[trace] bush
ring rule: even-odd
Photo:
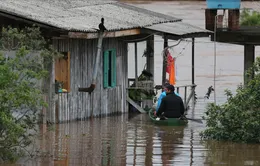
[[[1,33],[0,42],[0,50],[5,54],[0,54],[0,162],[13,161],[24,155],[36,132],[34,130],[37,124],[40,111],[42,108],[47,106],[43,99],[43,90],[41,86],[43,80],[48,74],[46,68],[53,58],[57,53],[48,47],[44,39],[41,35],[40,29],[35,27],[31,28],[25,28],[24,30],[8,27],[10,28],[3,28]]]
[[[250,12],[249,10],[245,9],[244,9],[241,14],[240,19],[241,19],[241,23],[239,23],[243,26],[259,26],[260,24],[260,13],[256,11]]]
[[[239,86],[236,91],[236,95],[234,95],[228,90],[225,91],[227,96],[227,102],[221,105],[216,105],[212,103],[207,106],[206,113],[206,117],[203,118],[207,120],[206,121],[207,129],[201,133],[202,138],[206,139],[225,140],[237,142],[256,143],[260,143],[260,73],[259,75],[260,67],[260,58],[257,58],[253,68],[247,73],[250,74],[253,70],[255,74],[253,79],[249,81],[247,86]]]

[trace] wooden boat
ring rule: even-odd
[[[155,117],[152,109],[151,109],[148,114],[149,114],[149,116],[152,122],[158,125],[173,126],[183,126],[187,124],[188,122],[187,120],[183,120],[178,118],[168,118],[164,120],[156,120],[156,117]]]

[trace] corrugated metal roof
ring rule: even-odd
[[[180,36],[192,34],[199,33],[204,33],[207,37],[207,33],[208,34],[213,32],[194,26],[183,22],[174,22],[172,23],[166,23],[158,24],[147,27],[145,27],[145,29],[149,29],[154,31],[161,32],[165,33],[172,34]]]
[[[10,14],[49,25],[66,30],[73,31],[78,31],[91,32],[96,31],[93,29],[97,29],[99,24],[102,17],[105,19],[105,25],[108,30],[118,30],[136,28],[140,28],[160,23],[180,21],[181,20],[174,17],[168,16],[132,6],[120,3],[115,1],[103,0],[1,0],[0,7],[0,11],[5,13]]]

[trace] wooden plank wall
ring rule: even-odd
[[[56,94],[56,110],[55,108],[56,120],[60,122],[68,120],[77,120],[91,117],[90,116],[93,109],[93,116],[102,116],[115,113],[123,113],[127,112],[126,94],[127,78],[127,51],[128,53],[127,43],[119,38],[105,38],[103,41],[103,48],[102,52],[107,49],[115,48],[117,51],[117,86],[114,88],[103,89],[103,56],[101,56],[100,67],[97,78],[97,83],[96,88],[90,95],[85,92],[78,92],[78,87],[89,87],[91,83],[93,71],[97,48],[97,39],[88,40],[86,39],[53,39],[53,45],[58,51],[63,52],[70,52],[70,84],[71,84],[69,93],[64,93],[59,95],[58,98]],[[67,106],[60,106],[60,111],[57,106],[57,99],[58,100]],[[67,114],[62,112],[68,110]],[[49,119],[49,121],[53,121],[53,118]],[[53,113],[50,109],[49,114]],[[46,116],[51,117],[53,116]]]

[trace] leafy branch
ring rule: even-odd
[[[260,13],[256,11],[252,11],[251,13],[251,11],[247,9],[243,9],[242,13],[241,11],[240,20],[241,20],[240,23],[242,26],[260,26]]]
[[[251,69],[247,71],[247,75],[250,76],[254,75],[254,78],[248,82],[246,86],[239,85],[236,91],[236,94],[232,94],[230,90],[226,90],[225,92],[227,96],[227,102],[221,105],[216,105],[213,103],[209,104],[206,110],[206,117],[203,118],[206,120],[207,129],[201,133],[202,138],[206,139],[225,140],[237,142],[260,143],[260,72],[260,59],[258,56],[254,65]]]
[[[0,50],[3,51],[4,55],[0,53],[0,163],[6,161],[14,161],[29,151],[27,148],[32,142],[35,133],[35,129],[42,108],[47,106],[43,99],[44,92],[41,84],[47,77],[49,72],[48,67],[52,64],[54,59],[60,56],[58,52],[53,49],[51,45],[48,45],[41,33],[40,28],[36,27],[28,27],[24,29],[20,29],[8,27],[2,29],[0,40]]]

